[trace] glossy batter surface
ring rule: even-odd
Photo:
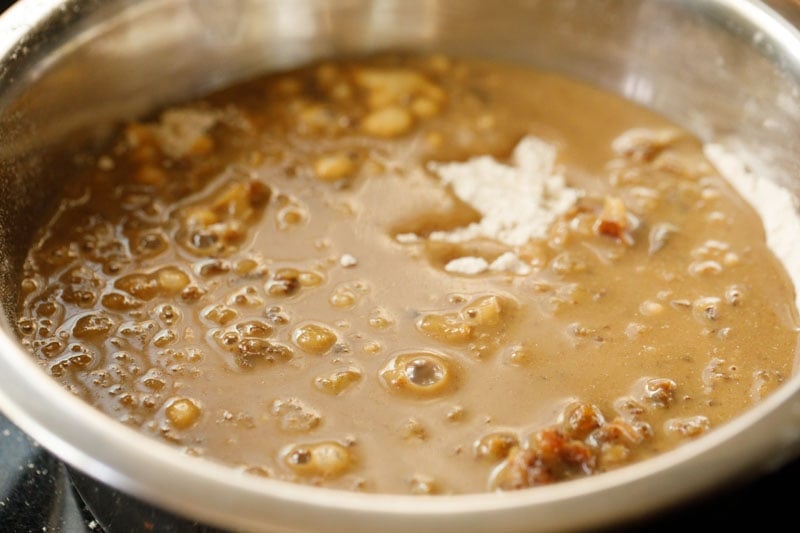
[[[440,57],[381,57],[323,63],[270,75],[162,112],[151,120],[127,124],[104,152],[80,156],[65,195],[30,252],[21,288],[19,333],[33,355],[64,386],[123,423],[249,473],[326,486],[372,492],[459,493],[521,488],[602,472],[667,451],[731,419],[774,390],[794,369],[797,339],[794,288],[766,245],[760,219],[704,159],[700,142],[662,118],[625,100],[564,78],[519,67]],[[529,197],[489,192],[496,171],[528,176],[532,170],[558,177],[537,201],[551,222],[520,237],[520,225],[505,233],[487,223]],[[449,168],[486,181],[467,202],[446,174],[450,163],[464,164]],[[477,206],[481,201],[496,210],[487,216]]]

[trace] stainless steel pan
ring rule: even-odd
[[[800,33],[762,2],[740,0],[199,0],[21,0],[0,18],[0,301],[3,307],[0,341],[0,407],[11,419],[63,460],[96,479],[171,511],[229,529],[292,531],[524,531],[585,528],[616,524],[694,497],[712,488],[777,467],[800,452],[800,377],[792,378],[762,404],[697,441],[652,460],[587,479],[511,493],[424,497],[345,493],[247,477],[205,459],[193,458],[109,419],[62,389],[24,353],[14,333],[18,272],[33,231],[63,183],[60,169],[71,150],[101,140],[114,122],[233,81],[262,70],[280,68],[322,56],[399,47],[515,60],[574,76],[646,104],[707,139],[735,146],[761,174],[783,185],[794,196],[800,192]],[[789,1],[772,3],[790,17],[798,10]]]

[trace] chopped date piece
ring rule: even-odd
[[[598,234],[616,238],[628,244],[632,244],[632,238],[630,234],[630,223],[628,217],[628,212],[622,199],[612,196],[605,196],[603,209],[595,224],[595,230]]]
[[[617,418],[612,421],[603,425],[594,431],[586,441],[596,445],[600,445],[608,443],[622,444],[634,446],[639,444],[652,436],[652,431],[648,424],[636,424],[630,423],[620,418]]]
[[[573,438],[583,439],[593,431],[604,424],[605,420],[603,415],[599,408],[593,405],[581,402],[571,406],[565,411],[563,426],[567,434]]]
[[[239,342],[236,349],[236,361],[240,368],[245,369],[252,369],[257,362],[273,363],[286,361],[292,357],[293,353],[291,349],[282,345],[258,338],[248,338]]]
[[[637,420],[629,422],[619,417],[607,422],[601,410],[595,405],[583,402],[574,402],[565,408],[560,418],[560,425],[542,428],[529,437],[526,442],[515,442],[511,434],[497,433],[485,436],[475,444],[477,457],[503,461],[490,480],[490,485],[499,490],[513,490],[547,484],[592,474],[624,464],[634,448],[653,436],[653,431],[649,425]]]
[[[547,428],[537,432],[531,440],[529,447],[512,449],[495,480],[495,487],[501,490],[514,490],[552,483],[594,473],[597,465],[597,450],[580,440],[567,438],[559,429]]]
[[[665,430],[669,433],[677,435],[684,438],[695,438],[707,432],[712,425],[706,416],[700,415],[688,417],[669,419],[665,425]]]
[[[644,384],[644,399],[655,406],[663,408],[668,407],[674,401],[677,385],[673,380],[665,378],[654,378],[647,380]]]

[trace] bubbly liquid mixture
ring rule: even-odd
[[[21,286],[19,333],[36,359],[64,386],[122,423],[248,473],[344,489],[401,493],[460,493],[523,488],[606,471],[669,450],[726,422],[774,390],[793,372],[798,336],[793,286],[767,247],[759,218],[705,160],[699,141],[651,112],[615,96],[561,77],[514,66],[439,57],[382,56],[315,64],[299,70],[269,75],[162,112],[151,121],[127,123],[105,152],[80,157],[75,178],[29,253]],[[564,176],[538,198],[491,191],[504,170]],[[560,203],[543,227],[502,226],[512,206],[550,202]],[[467,202],[443,169],[451,162],[468,162],[455,170],[488,183]],[[514,152],[527,138],[540,152]]]

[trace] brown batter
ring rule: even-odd
[[[331,487],[377,492],[460,493],[526,487],[604,471],[664,452],[731,419],[774,390],[793,371],[798,337],[793,289],[787,275],[766,246],[760,219],[703,158],[700,142],[662,118],[621,98],[557,76],[512,66],[444,58],[383,56],[355,61],[327,62],[255,80],[162,113],[152,121],[128,124],[105,152],[79,158],[76,178],[30,252],[21,288],[19,333],[35,357],[64,386],[123,423],[251,473]],[[514,247],[491,239],[442,243],[427,236],[478,222],[480,215],[457,197],[426,164],[489,155],[504,162],[525,135],[555,144],[567,184],[585,193],[547,229],[547,235]],[[511,251],[527,269],[523,272],[448,273],[444,267],[459,256],[492,260]]]

